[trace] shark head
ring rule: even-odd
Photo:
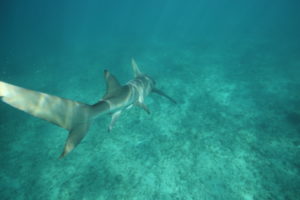
[[[142,92],[144,95],[145,96],[149,95],[149,94],[155,87],[155,82],[152,78],[147,75],[141,75],[130,81],[128,82],[130,83],[136,87],[139,91],[142,90]]]
[[[154,79],[150,77],[150,76],[143,73],[141,71],[133,58],[132,57],[131,65],[132,63],[132,68],[134,75],[134,79],[128,82],[130,84],[134,86],[137,90],[139,95],[139,99],[138,102],[142,103],[144,99],[149,93],[153,92],[158,94],[168,99],[172,102],[176,104],[176,101],[172,98],[160,90],[155,87],[156,83]]]
[[[138,100],[141,104],[143,102],[144,98],[150,94],[155,87],[155,83],[154,79],[150,77],[150,76],[143,73],[140,70],[134,59],[132,59],[132,68],[134,75],[134,79],[130,80],[128,83],[132,88],[133,92],[138,96]]]

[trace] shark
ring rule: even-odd
[[[125,84],[121,85],[114,75],[105,69],[104,72],[104,76],[106,84],[106,91],[103,97],[97,102],[91,105],[40,92],[27,89],[1,81],[0,82],[0,97],[2,101],[15,108],[25,112],[33,116],[47,121],[65,129],[69,132],[64,148],[59,158],[63,158],[67,155],[80,143],[87,133],[92,122],[95,118],[109,112],[112,116],[111,121],[108,127],[108,131],[111,131],[115,123],[120,116],[122,112],[136,106],[142,108],[146,113],[150,114],[150,110],[144,103],[145,98],[151,93],[155,93],[164,97],[173,103],[176,104],[175,100],[164,92],[155,87],[156,82],[149,76],[141,72],[134,59],[132,59],[131,62],[134,78],[129,81]]]

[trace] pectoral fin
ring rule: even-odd
[[[118,111],[114,113],[113,113],[112,117],[111,122],[108,129],[109,133],[111,131],[116,121],[120,116],[122,112],[120,109],[119,111]]]
[[[136,105],[141,108],[145,111],[148,113],[146,114],[150,114],[150,110],[149,109],[144,103],[138,102],[137,101]]]

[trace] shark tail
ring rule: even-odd
[[[62,98],[39,92],[30,90],[0,81],[0,96],[4,102],[14,107],[38,118],[44,119],[69,131],[69,134],[62,153],[60,157],[61,158],[65,156],[75,148],[85,136],[90,126],[90,123],[94,115],[100,113],[98,112],[103,111],[107,108],[103,105],[101,110],[99,106],[96,114],[95,109],[91,106],[86,104]]]

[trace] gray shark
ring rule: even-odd
[[[155,88],[155,81],[147,75],[141,72],[133,58],[132,60],[132,67],[134,74],[134,79],[130,80],[127,84],[121,85],[115,77],[111,73],[104,69],[104,75],[106,82],[106,92],[102,99],[94,105],[90,105],[83,103],[39,92],[26,89],[4,82],[0,81],[0,96],[4,102],[18,109],[37,117],[48,121],[69,131],[69,134],[60,158],[64,157],[69,153],[77,146],[87,133],[91,123],[95,118],[105,113],[112,113],[112,118],[108,128],[110,132],[116,121],[124,110],[128,109],[135,105],[143,109],[149,114],[150,112],[148,108],[144,103],[144,99],[152,92],[156,93],[166,98],[176,104],[175,100],[167,95],[162,91]]]

